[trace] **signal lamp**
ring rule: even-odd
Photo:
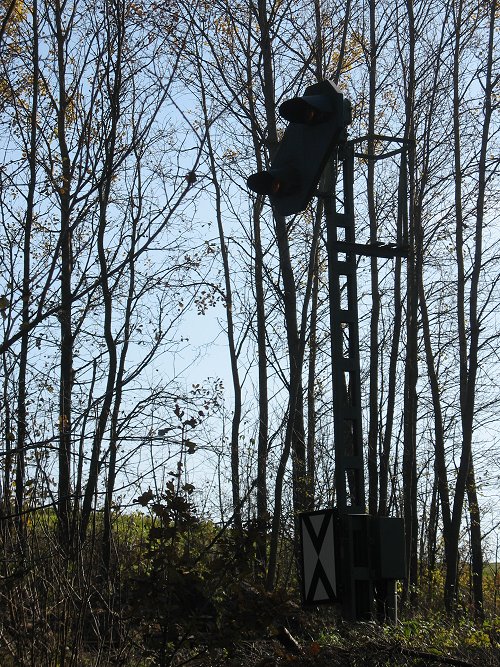
[[[345,138],[346,127],[351,121],[350,103],[344,97],[336,85],[328,81],[324,81],[307,87],[303,96],[289,99],[282,103],[279,109],[280,115],[289,122],[276,152],[272,159],[270,169],[251,175],[247,180],[248,187],[259,194],[268,195],[276,213],[282,215],[290,215],[304,210],[313,196],[326,163],[333,151]]]

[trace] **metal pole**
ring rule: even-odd
[[[340,514],[356,514],[365,512],[364,466],[363,462],[359,354],[359,336],[356,269],[356,255],[354,251],[338,252],[338,242],[354,243],[353,161],[354,157],[352,146],[347,144],[344,160],[335,160],[331,166],[331,194],[325,198],[325,212],[327,231],[332,369],[335,454],[335,478],[337,505]],[[343,211],[338,211],[337,190],[336,184],[339,166],[342,170],[343,190]]]
[[[365,499],[360,376],[358,305],[357,293],[353,186],[354,174],[354,152],[352,144],[346,143],[341,160],[337,154],[330,167],[328,194],[325,199],[325,212],[327,231],[333,397],[336,501],[340,522],[340,558],[343,614],[345,618],[355,621],[371,618],[373,602],[373,587],[370,575],[370,553],[368,517],[365,513]],[[342,169],[342,194],[337,193],[338,171]],[[338,202],[342,199],[342,210],[338,210]]]

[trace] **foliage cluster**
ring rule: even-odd
[[[31,665],[120,665],[124,667],[173,666],[184,664],[213,665],[254,665],[257,661],[274,660],[276,664],[318,665],[388,664],[403,665],[422,664],[422,655],[461,658],[464,664],[493,665],[500,654],[500,617],[490,616],[482,625],[465,613],[454,621],[445,615],[442,603],[436,610],[403,608],[398,627],[381,627],[369,622],[351,626],[342,621],[334,608],[301,609],[294,575],[270,594],[264,589],[257,553],[256,533],[250,529],[237,532],[231,524],[219,526],[200,516],[193,501],[194,488],[173,474],[159,493],[148,490],[138,496],[136,513],[114,513],[113,577],[106,572],[98,549],[103,528],[102,517],[96,516],[91,538],[71,560],[58,548],[57,525],[53,512],[34,512],[21,549],[15,538],[16,532],[4,524],[0,601],[0,664],[19,667]],[[284,559],[278,570],[288,572],[293,544],[283,544]],[[489,568],[485,580],[494,587],[496,571]],[[433,585],[439,590],[442,583],[435,577]]]

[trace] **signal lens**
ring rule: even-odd
[[[279,194],[283,187],[283,182],[278,179],[274,179],[270,186],[271,194]]]

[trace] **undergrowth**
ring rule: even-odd
[[[0,567],[0,666],[5,667],[179,667],[183,665],[302,665],[420,665],[453,659],[483,667],[500,664],[499,642],[500,618],[491,612],[498,593],[497,569],[486,572],[486,621],[475,623],[464,602],[461,615],[452,620],[441,612],[438,593],[429,589],[429,579],[420,593],[421,608],[403,609],[397,627],[368,623],[353,625],[342,622],[334,606],[305,611],[300,605],[294,576],[292,544],[283,542],[277,588],[271,592],[265,590],[262,569],[257,561],[255,533],[251,524],[240,534],[229,525],[221,527],[199,517],[191,501],[193,488],[172,479],[158,495],[148,490],[136,500],[141,510],[133,514],[113,514],[113,557],[107,569],[102,554],[103,527],[97,514],[90,538],[70,555],[59,546],[53,513],[47,512],[32,516],[21,541],[15,526],[3,525]],[[432,586],[440,580],[436,574]]]

